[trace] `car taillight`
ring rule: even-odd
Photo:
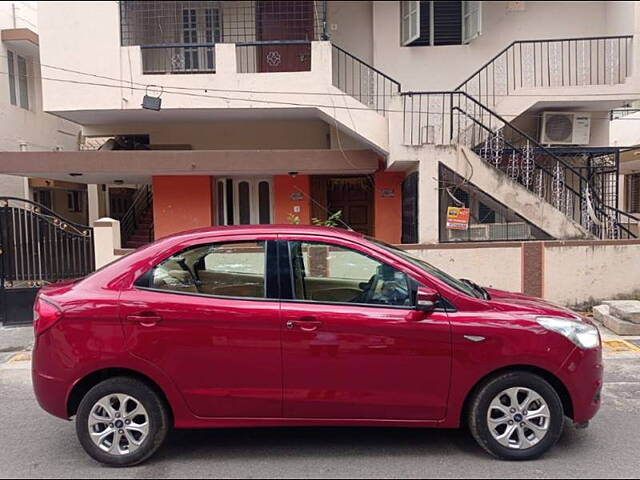
[[[41,334],[50,328],[62,318],[63,313],[60,307],[52,301],[38,297],[35,302],[34,307],[34,313],[33,318],[34,332],[36,336]]]

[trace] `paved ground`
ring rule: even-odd
[[[7,360],[17,352],[25,350],[29,350],[33,343],[33,329],[31,326],[27,327],[0,327],[0,364]]]
[[[493,460],[477,447],[466,431],[343,428],[267,429],[243,429],[208,431],[175,431],[158,454],[146,464],[129,470],[110,471],[91,460],[81,449],[76,439],[73,424],[50,416],[38,407],[32,393],[29,361],[11,361],[0,366],[0,477],[102,478],[111,476],[139,478],[224,477],[399,477],[557,478],[562,477],[585,478],[639,477],[640,465],[639,433],[640,429],[640,354],[616,354],[607,358],[603,408],[588,430],[577,430],[568,426],[556,448],[541,460],[524,463],[512,463]]]

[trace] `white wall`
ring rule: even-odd
[[[374,60],[375,66],[401,82],[404,90],[448,90],[454,88],[514,40],[528,40],[550,38],[562,38],[633,33],[631,15],[635,2],[619,2],[589,1],[585,2],[557,1],[552,2],[536,1],[524,1],[524,11],[508,11],[509,2],[495,1],[483,1],[482,14],[482,35],[467,45],[452,46],[400,47],[399,1],[380,1],[373,4],[374,38]]]
[[[0,151],[18,151],[22,148],[31,151],[53,150],[57,145],[68,151],[77,150],[79,126],[42,111],[42,92],[40,76],[39,56],[25,56],[28,65],[29,85],[29,110],[10,104],[8,75],[0,73]],[[0,29],[25,28],[37,32],[37,2],[0,2]],[[26,178],[2,175],[0,179],[0,195],[27,197],[29,193]],[[7,72],[7,45],[0,42],[0,71]],[[23,52],[15,51],[13,52],[24,56]]]
[[[603,245],[595,244],[588,246],[554,246],[544,250],[544,285],[545,297],[553,301],[569,305],[592,304],[605,299],[614,299],[619,297],[634,296],[640,297],[640,243],[634,244],[613,244]]]
[[[441,269],[457,278],[468,278],[484,286],[515,292],[520,292],[522,275],[521,262],[521,250],[519,246],[513,247],[478,248],[472,244],[465,248],[457,248],[453,246],[449,248],[441,248],[417,250],[411,249],[411,253]]]

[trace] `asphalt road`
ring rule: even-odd
[[[577,430],[568,425],[557,447],[540,460],[523,463],[502,462],[488,457],[464,430],[457,431],[363,428],[242,429],[207,431],[174,431],[158,454],[145,464],[134,468],[113,471],[96,463],[85,454],[76,439],[73,424],[50,416],[37,406],[31,387],[29,362],[0,365],[0,478],[89,478],[276,477],[297,478],[320,477],[449,477],[504,478],[519,477],[534,478],[585,478],[638,477],[640,473],[640,354],[633,357],[607,359],[603,408],[587,430]]]

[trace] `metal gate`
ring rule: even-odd
[[[44,206],[28,200],[14,197],[0,197],[0,321],[5,325],[23,324],[32,322],[32,312],[33,302],[39,288],[49,283],[83,277],[94,270],[93,228],[69,222]]]

